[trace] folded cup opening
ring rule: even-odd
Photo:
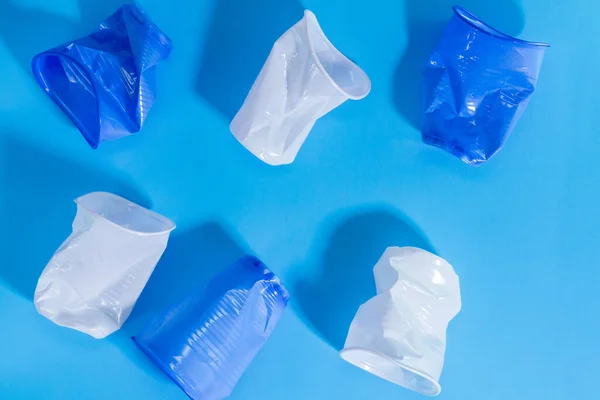
[[[346,361],[362,369],[390,382],[425,395],[432,396],[438,395],[441,391],[441,387],[437,381],[423,372],[418,371],[384,355],[362,348],[347,348],[340,351],[340,356]]]
[[[353,100],[358,100],[364,98],[370,92],[371,84],[369,79],[364,71],[340,52],[326,37],[315,16],[311,11],[306,10],[305,15],[307,34],[312,53],[316,63],[323,72],[329,79],[335,88],[346,97]]]
[[[80,197],[75,200],[77,204],[92,213],[100,216],[123,229],[141,235],[151,235],[167,233],[175,228],[174,223],[169,219],[116,195],[104,192],[93,192]]]
[[[540,42],[532,42],[519,39],[503,33],[490,26],[471,13],[467,10],[459,6],[454,6],[453,9],[454,13],[461,19],[470,25],[482,32],[499,39],[513,42],[513,43],[526,46],[539,47],[549,47],[549,44]]]
[[[100,122],[97,95],[93,82],[88,73],[77,61],[65,55],[51,52],[47,52],[37,55],[32,62],[32,70],[39,84],[59,107],[65,112],[81,132],[92,148],[98,148],[100,134]]]

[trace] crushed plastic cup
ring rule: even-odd
[[[40,276],[34,295],[34,302],[38,312],[58,325],[78,330],[99,339],[103,338],[119,329],[128,317],[166,247],[170,233],[176,227],[171,220],[113,194],[101,192],[94,192],[76,199],[77,213],[73,222],[72,233],[56,252]]]
[[[133,340],[148,357],[156,364],[192,399],[214,400],[228,397],[245,370],[271,334],[284,310],[290,296],[279,280],[260,260],[251,256],[245,256],[211,280],[206,288],[194,291],[179,303],[173,305],[161,315],[157,315]]]
[[[136,5],[126,4],[121,7],[111,16],[101,23],[97,30],[89,35],[36,55],[32,61],[33,74],[41,87],[75,124],[92,148],[96,148],[102,142],[123,137],[140,131],[147,115],[155,100],[156,90],[156,64],[168,57],[171,50],[171,41]]]
[[[421,249],[409,247],[388,247],[374,268],[377,295],[362,305],[352,321],[341,357],[354,365],[388,381],[426,395],[438,395],[441,390],[439,380],[442,370],[446,345],[446,331],[449,321],[460,311],[461,301],[458,277],[449,263],[441,258]]]
[[[334,47],[324,34],[314,14],[306,9],[304,18],[293,26],[277,40],[267,60],[241,108],[230,125],[230,130],[240,143],[256,156],[268,164],[279,165],[292,163],[313,126],[318,119],[343,103],[348,99],[357,100],[364,98],[369,93],[371,85],[368,76],[355,64]]]
[[[424,120],[421,137],[425,143],[442,148],[469,164],[478,164],[486,161],[501,149],[527,106],[535,89],[547,44],[526,41],[514,38],[495,30],[461,7],[454,7],[454,15],[445,30],[436,48],[428,60],[424,77]]]

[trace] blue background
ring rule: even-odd
[[[599,3],[589,0],[566,2],[534,0],[466,0],[460,3],[500,30],[523,38],[550,43],[534,98],[503,150],[483,167],[470,167],[442,151],[422,144],[418,128],[422,66],[450,15],[452,2],[427,0],[261,0],[147,0],[140,3],[174,42],[173,55],[158,67],[158,98],[140,134],[102,145],[94,152],[75,128],[35,83],[28,68],[31,56],[89,31],[119,6],[115,0],[0,0],[0,337],[0,399],[186,399],[183,393],[142,356],[129,339],[151,314],[247,252],[256,254],[286,283],[293,300],[274,333],[237,386],[231,399],[421,399],[420,395],[385,382],[342,361],[337,354],[356,307],[374,294],[371,268],[387,245],[417,245],[431,250],[450,261],[461,278],[463,309],[449,327],[441,399],[593,399],[598,374],[600,265],[597,258],[600,193],[598,102],[600,53],[597,49]],[[68,234],[75,209],[73,198],[96,189],[114,192],[153,209],[177,222],[169,247],[124,328],[103,341],[55,325],[37,314],[31,300],[38,276],[56,248]],[[228,131],[228,123],[242,102],[276,38],[301,17],[304,6],[314,11],[332,42],[366,71],[374,86],[367,99],[346,103],[317,122],[294,164],[278,168],[265,165],[240,146]]]

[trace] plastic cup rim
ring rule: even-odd
[[[346,361],[370,373],[369,369],[374,370],[378,372],[378,369],[361,361],[358,361],[359,364],[349,361],[344,355],[345,354],[357,351],[365,352],[397,365],[400,368],[415,374],[429,381],[435,388],[435,392],[428,393],[424,392],[420,392],[402,385],[398,385],[414,391],[429,396],[438,396],[441,392],[441,387],[438,381],[429,375],[412,367],[410,367],[382,353],[377,352],[367,348],[354,346],[354,347],[345,348],[340,351],[340,356]],[[381,375],[375,375],[381,378]],[[367,367],[370,369],[364,368]]]
[[[305,10],[304,17],[305,22],[304,27],[308,40],[310,52],[314,61],[319,69],[327,78],[335,89],[345,97],[351,100],[359,100],[365,98],[370,92],[371,88],[371,84],[370,80],[364,71],[355,63],[349,59],[330,42],[321,27],[314,13],[309,10]],[[308,23],[313,23],[313,29],[315,29],[330,48],[348,62],[356,66],[364,75],[368,83],[365,93],[358,96],[352,96],[340,87],[335,81],[327,72],[316,54],[313,44],[310,38]]]
[[[168,218],[161,215],[155,212],[112,193],[100,191],[88,193],[79,197],[74,200],[78,207],[81,207],[92,214],[99,217],[122,230],[139,236],[157,236],[169,233],[175,229],[176,227],[175,223]],[[105,217],[83,204],[80,199],[90,195],[98,195],[100,194],[126,201],[133,204],[147,212],[168,225],[168,228],[154,232],[147,232],[139,231],[125,227]]]
[[[97,149],[101,141],[100,140],[101,135],[100,116],[100,112],[97,87],[94,79],[92,79],[84,65],[74,58],[66,54],[54,50],[50,50],[36,55],[32,61],[32,67],[36,80],[43,88],[53,101],[66,113],[69,118],[76,126],[82,134],[88,143],[93,149]],[[94,135],[74,117],[72,112],[68,109],[62,100],[52,92],[46,89],[49,87],[46,80],[40,70],[38,69],[37,64],[41,59],[46,57],[53,57],[64,58],[78,66],[91,83],[94,90],[96,110],[98,117],[98,134]]]
[[[542,42],[537,42],[529,41],[517,38],[504,33],[494,28],[480,19],[468,10],[460,6],[453,6],[453,10],[456,16],[476,29],[481,32],[498,39],[513,42],[513,43],[531,47],[543,47],[545,48],[550,47],[550,44]]]

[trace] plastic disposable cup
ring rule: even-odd
[[[446,331],[449,321],[460,311],[461,301],[458,277],[449,263],[441,258],[421,249],[409,247],[388,247],[374,268],[377,295],[361,306],[351,324],[344,348],[340,354],[343,359],[371,373],[396,384],[426,395],[438,395],[441,390],[439,380],[443,367],[446,344]]]
[[[119,329],[128,317],[166,247],[170,233],[176,227],[171,220],[115,195],[102,192],[94,192],[76,199],[77,211],[71,234],[56,252],[40,276],[34,295],[34,302],[38,312],[59,325],[78,330],[97,338],[103,338]]]
[[[192,399],[214,400],[228,397],[245,370],[271,334],[284,310],[290,296],[279,280],[259,259],[246,255],[227,269],[213,278],[206,288],[200,288],[152,319],[144,329],[133,339],[143,352],[160,368]]]
[[[156,64],[168,57],[171,50],[171,41],[148,17],[140,8],[132,4],[125,4],[111,16],[101,23],[97,30],[87,36],[62,45],[34,56],[32,63],[33,73],[39,85],[68,116],[81,132],[91,147],[96,148],[101,142],[119,138],[140,131],[147,115],[155,100],[156,90]]]
[[[444,149],[469,164],[478,164],[486,161],[500,150],[525,110],[535,90],[547,44],[520,40],[497,31],[461,7],[454,7],[454,14],[429,60],[424,77],[424,119],[422,134],[424,142]]]
[[[230,127],[232,133],[246,148],[263,161],[272,165],[288,164],[293,162],[298,152],[316,121],[321,117],[349,99],[356,100],[362,99],[369,93],[371,85],[368,77],[358,66],[343,55],[326,37],[313,13],[306,9],[304,18],[282,35],[275,43],[267,60],[241,108],[233,120]]]

